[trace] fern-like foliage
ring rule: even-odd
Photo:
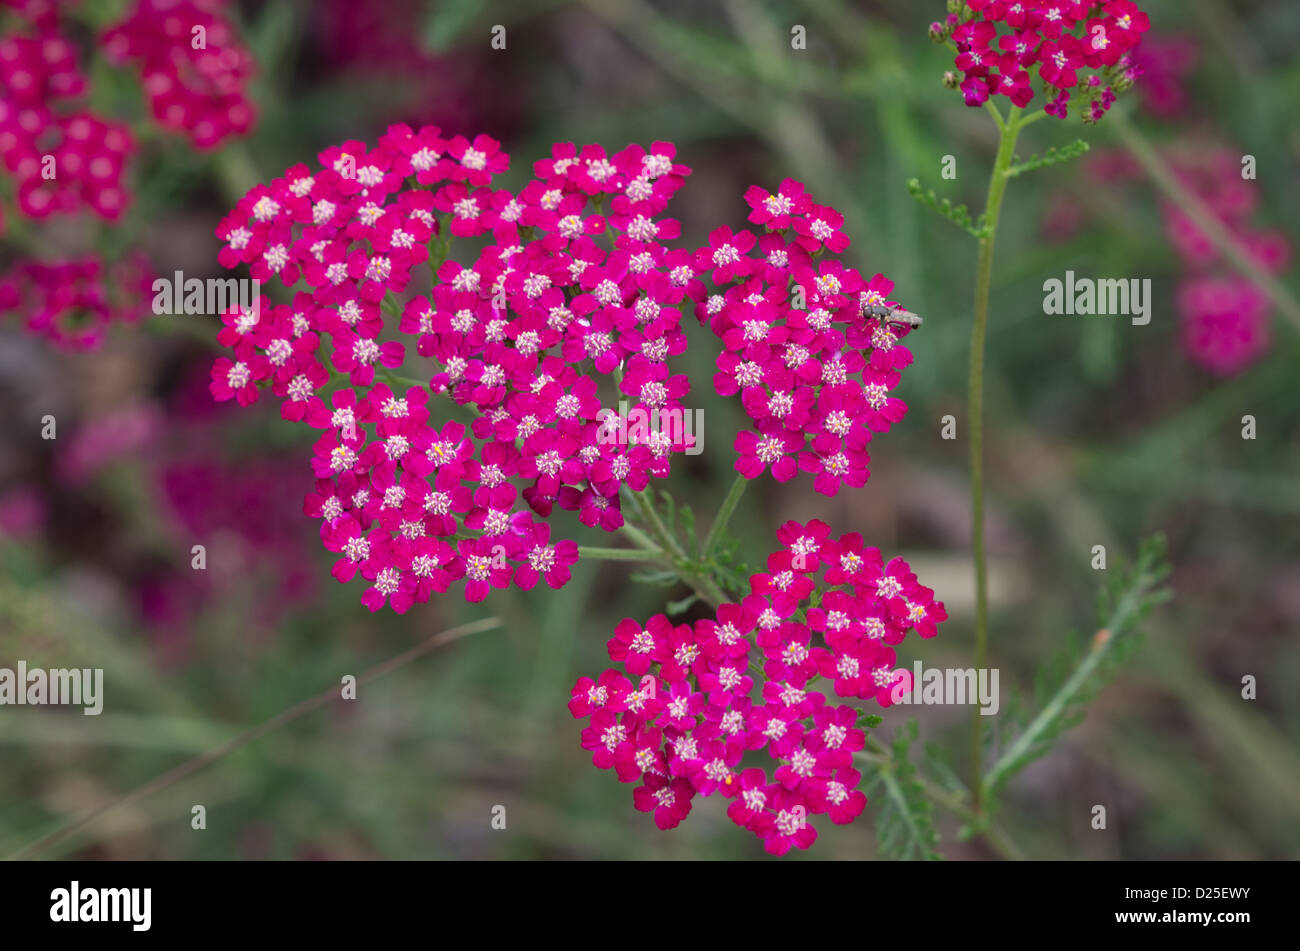
[[[917,722],[913,720],[897,729],[891,747],[891,755],[887,762],[873,763],[867,768],[862,789],[869,796],[878,795],[882,804],[875,821],[879,853],[889,858],[901,860],[917,859],[930,860],[943,859],[938,850],[939,836],[932,817],[932,805],[914,766],[909,759],[910,749],[917,736]]]
[[[1065,652],[1041,670],[1035,689],[1038,713],[1006,743],[1000,756],[983,779],[986,801],[991,801],[1014,775],[1048,752],[1060,735],[1082,721],[1087,707],[1141,643],[1140,624],[1152,608],[1168,599],[1170,592],[1160,587],[1169,570],[1165,555],[1165,539],[1159,534],[1144,541],[1132,568],[1116,570],[1116,577],[1099,591],[1098,612],[1100,627],[1087,644],[1079,644],[1077,637]]]
[[[1062,163],[1080,157],[1089,151],[1089,144],[1083,140],[1078,140],[1059,149],[1052,147],[1041,157],[1035,153],[1029,160],[1022,163],[1014,164],[1003,173],[1007,177],[1015,177],[1024,173]]]
[[[925,191],[918,179],[914,178],[907,182],[908,193],[918,201],[977,239],[982,239],[988,236],[989,231],[982,213],[977,220],[972,220],[965,204],[954,206],[948,198],[939,199],[933,189]]]
[[[740,553],[740,542],[730,537],[724,537],[717,545],[708,560],[708,567],[723,590],[739,599],[750,592],[750,577],[757,570],[745,562]]]
[[[644,569],[630,575],[631,580],[661,587],[673,587],[682,581],[684,573],[714,578],[725,593],[740,599],[749,592],[749,578],[755,571],[741,558],[739,542],[727,536],[719,540],[711,553],[704,553],[694,511],[687,505],[678,503],[668,491],[651,489],[644,495],[645,499],[676,547],[683,553],[670,552],[662,566]],[[702,599],[694,594],[665,604],[665,613],[671,616],[682,615]]]

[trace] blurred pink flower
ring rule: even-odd
[[[1142,82],[1138,84],[1143,106],[1156,116],[1173,117],[1184,113],[1189,99],[1186,84],[1187,77],[1196,66],[1199,56],[1199,50],[1194,40],[1186,36],[1158,36],[1147,34],[1133,54],[1136,67],[1142,71]]]
[[[134,254],[115,263],[109,263],[95,255],[58,261],[19,260],[0,280],[0,316],[12,310],[25,319],[25,327],[31,333],[47,337],[59,348],[72,351],[94,350],[102,343],[110,323],[115,321],[136,322],[148,307],[146,303],[151,271],[141,255]]]
[[[33,486],[27,485],[20,485],[0,494],[0,536],[23,540],[31,539],[42,531],[46,522],[48,513],[45,501]]]
[[[1049,200],[1042,220],[1042,234],[1044,239],[1051,242],[1064,242],[1070,240],[1081,230],[1085,217],[1085,210],[1077,200],[1069,195],[1055,192]]]
[[[137,66],[153,118],[162,127],[185,134],[197,149],[211,149],[230,137],[246,134],[256,122],[256,110],[245,90],[257,66],[248,48],[243,45],[231,22],[224,16],[223,0],[139,0],[124,19],[114,24],[101,38],[105,53],[114,66]]]
[[[1266,295],[1245,279],[1229,276],[1187,280],[1179,287],[1177,306],[1182,321],[1181,340],[1185,351],[1192,360],[1216,375],[1227,376],[1239,373],[1259,359],[1267,350],[1271,341],[1269,321],[1270,302]]]
[[[57,466],[60,477],[73,485],[83,483],[116,459],[137,454],[149,447],[163,429],[163,417],[159,408],[151,404],[137,404],[118,409],[91,420],[79,428],[66,448],[59,454]]]
[[[347,70],[352,81],[382,81],[385,94],[375,119],[408,121],[417,126],[431,124],[446,128],[490,128],[508,134],[522,121],[525,101],[500,58],[486,59],[493,54],[486,41],[479,47],[463,43],[446,52],[434,52],[421,42],[430,5],[418,0],[386,0],[382,3],[357,3],[352,0],[317,0],[313,6],[313,27],[334,77]]]

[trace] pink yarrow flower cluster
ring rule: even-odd
[[[1271,306],[1268,296],[1243,277],[1226,269],[1219,250],[1180,206],[1166,201],[1161,203],[1166,232],[1186,271],[1177,293],[1183,349],[1193,361],[1217,376],[1231,376],[1246,370],[1266,353],[1271,343]],[[1259,193],[1251,181],[1243,180],[1241,153],[1224,147],[1200,147],[1172,152],[1168,160],[1183,185],[1196,194],[1239,244],[1262,267],[1276,275],[1285,272],[1291,257],[1290,242],[1282,232],[1255,224]]]
[[[256,121],[256,111],[245,90],[256,68],[251,52],[241,43],[235,29],[224,14],[225,0],[138,0],[128,14],[104,34],[101,44],[113,65],[138,67],[152,116],[164,128],[183,133],[200,149],[214,148],[229,137],[246,134]]]
[[[1082,0],[966,0],[959,11],[931,25],[930,34],[937,42],[951,42],[956,48],[955,65],[961,76],[953,75],[950,84],[960,88],[968,106],[981,106],[992,97],[1005,96],[1016,107],[1025,108],[1040,92],[1047,101],[1045,108],[1049,114],[1064,119],[1072,104],[1085,121],[1096,122],[1111,107],[1117,94],[1130,86],[1138,73],[1130,55],[1150,26],[1148,15],[1132,0],[1089,2]]]
[[[19,9],[14,31],[0,38],[0,157],[14,182],[16,206],[23,216],[40,219],[53,214],[70,214],[88,210],[104,219],[116,220],[127,206],[128,196],[123,179],[124,167],[135,146],[126,126],[107,120],[86,106],[87,82],[77,62],[76,48],[63,32],[53,7],[32,5]]]
[[[689,389],[686,376],[670,372],[668,358],[685,350],[678,306],[687,293],[664,242],[678,236],[678,224],[662,215],[689,170],[675,161],[672,145],[631,146],[611,156],[599,145],[560,144],[533,168],[537,177],[516,194],[491,186],[509,160],[488,136],[445,138],[436,127],[392,126],[374,148],[355,140],[321,152],[319,171],[298,164],[272,183],[253,189],[217,229],[224,267],[248,266],[253,277],[299,290],[290,302],[227,314],[218,340],[233,352],[213,365],[211,390],[216,399],[253,403],[264,391],[281,399],[281,416],[322,430],[312,461],[318,484],[304,504],[307,514],[321,519],[323,544],[340,556],[333,573],[342,582],[360,574],[370,585],[362,600],[373,610],[388,602],[398,613],[457,583],[470,601],[481,601],[491,588],[566,584],[578,551],[574,541],[553,538],[549,519],[555,508],[577,512],[580,522],[613,531],[622,526],[619,489],[642,490],[652,477],[667,477],[672,455],[689,449],[690,437],[657,429],[638,439],[615,439],[597,393],[602,376],[638,409],[672,412]],[[444,258],[452,238],[484,238],[488,243],[470,265]],[[433,292],[402,299],[417,266],[435,269]],[[473,411],[469,424],[446,418],[451,403]],[[420,380],[401,379],[389,372],[410,364]],[[325,394],[330,378],[344,385]],[[413,349],[392,335],[413,337]]]
[[[137,148],[127,126],[96,113],[85,104],[90,89],[75,47],[63,26],[63,11],[57,3],[8,1],[11,29],[0,40],[0,158],[15,181],[15,205],[24,216],[35,218],[88,211],[115,222],[126,209],[130,196],[124,179],[127,162]],[[247,133],[255,121],[255,111],[244,90],[255,66],[251,54],[239,41],[220,0],[138,0],[124,18],[106,31],[100,40],[108,60],[117,66],[138,65],[154,119],[166,128],[184,132],[197,147],[213,147],[233,135]]]
[[[143,256],[136,254],[111,264],[96,256],[50,262],[31,260],[20,261],[0,278],[0,315],[12,313],[22,318],[25,331],[47,339],[60,349],[75,352],[93,350],[101,344],[110,325],[115,322],[135,323],[148,311],[153,273]]]
[[[1270,299],[1252,283],[1227,267],[1219,248],[1177,202],[1160,201],[1165,233],[1181,265],[1176,298],[1182,348],[1192,361],[1216,376],[1233,376],[1251,367],[1268,351],[1272,340]],[[1257,220],[1260,194],[1254,182],[1244,177],[1242,152],[1219,143],[1196,140],[1179,141],[1165,151],[1165,158],[1182,185],[1196,196],[1229,233],[1241,249],[1272,274],[1283,274],[1291,262],[1292,245],[1283,231],[1263,226]],[[1089,156],[1085,169],[1091,179],[1110,188],[1142,180],[1141,170],[1123,150],[1101,150]]]
[[[770,854],[808,848],[818,836],[808,817],[826,815],[835,825],[851,822],[867,804],[852,757],[866,743],[857,704],[833,704],[828,695],[887,706],[912,687],[906,671],[895,669],[895,647],[910,630],[931,638],[947,613],[901,558],[887,562],[855,532],[832,539],[828,524],[815,520],[805,525],[789,521],[777,533],[783,547],[769,556],[765,571],[750,577],[750,595],[693,624],[674,624],[662,614],[642,623],[624,618],[607,645],[614,668],[576,682],[569,706],[575,718],[589,720],[580,740],[598,768],[615,770],[620,782],[637,783],[632,802],[662,829],[674,828],[690,813],[695,795],[729,798],[728,818],[758,836]]]
[[[763,233],[719,227],[690,259],[694,270],[712,280],[712,293],[698,279],[688,284],[697,302],[696,313],[724,343],[713,382],[719,395],[738,395],[754,426],[735,437],[736,470],[750,480],[768,471],[780,482],[790,481],[800,470],[813,474],[816,491],[833,497],[842,484],[861,487],[869,477],[867,445],[874,433],[885,432],[906,413],[906,404],[891,394],[913,354],[900,341],[911,329],[882,315],[896,305],[889,298],[894,283],[879,274],[867,278],[838,259],[851,243],[843,229],[844,217],[832,207],[817,204],[800,183],[787,178],[774,193],[754,185],[746,193],[750,222],[763,227]]]

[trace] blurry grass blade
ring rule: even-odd
[[[107,813],[155,793],[199,771],[230,753],[274,730],[341,698],[341,691],[336,683],[323,691],[229,740],[225,743],[179,765],[121,797],[46,835],[11,855],[10,859],[27,858],[48,848],[80,831]],[[356,680],[357,687],[381,677],[437,648],[471,634],[499,627],[502,623],[499,618],[492,617],[439,632],[412,648],[362,673]]]

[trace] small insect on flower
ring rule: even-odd
[[[893,307],[882,305],[864,305],[862,312],[864,316],[884,319],[892,323],[909,326],[913,329],[919,328],[923,322],[923,318],[916,314],[897,306]]]

